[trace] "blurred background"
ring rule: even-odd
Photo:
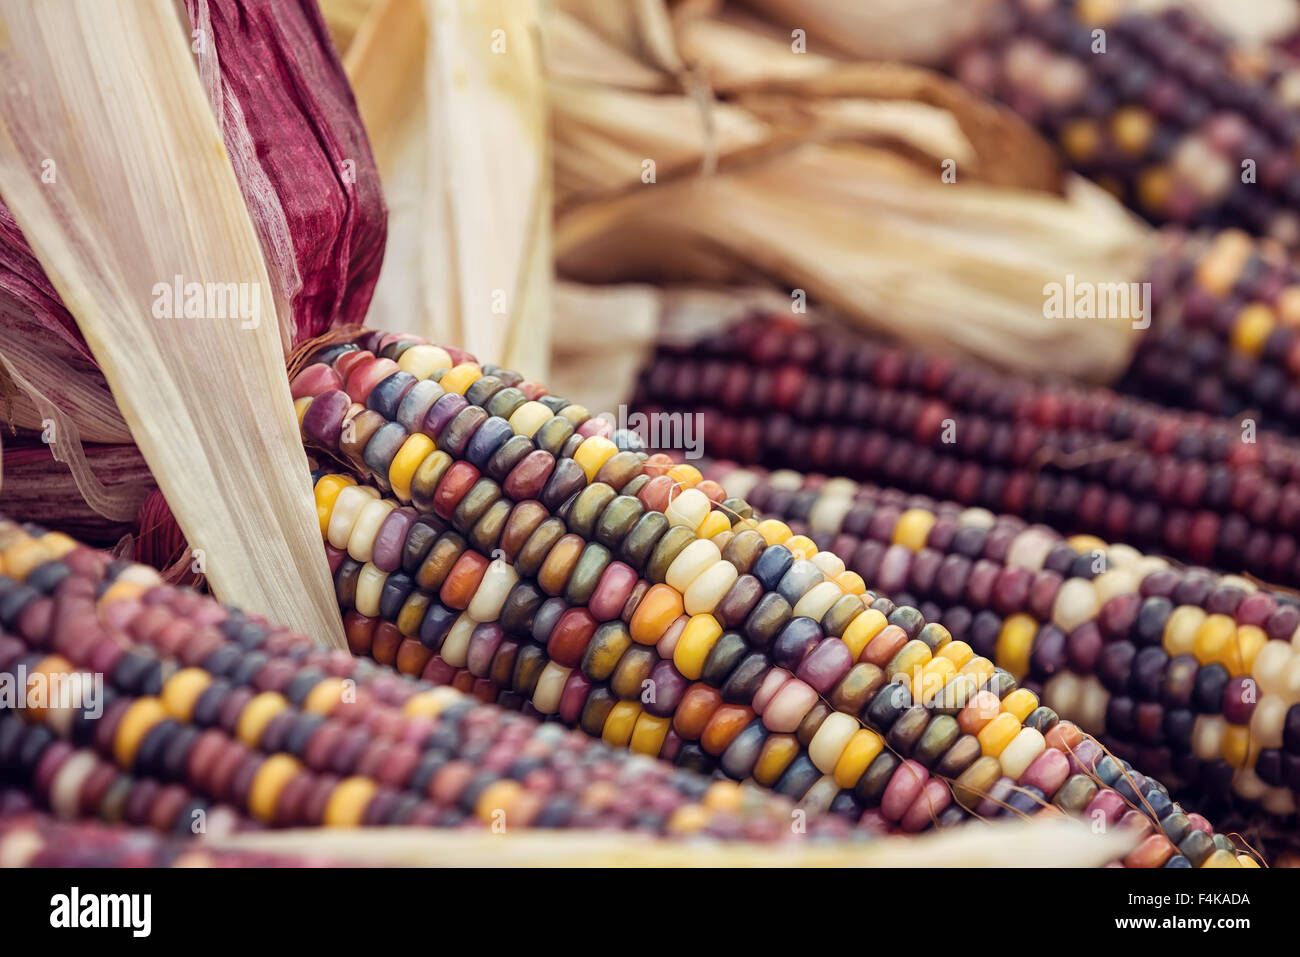
[[[1173,326],[1194,325],[1168,304],[1182,264],[1228,244],[1219,259],[1230,268],[1242,244],[1214,235],[1227,227],[1243,230],[1267,261],[1281,263],[1300,237],[1300,170],[1294,150],[1300,83],[1293,63],[1300,9],[1292,0],[917,0],[708,0],[423,2],[419,0],[322,0],[323,11],[355,91],[389,204],[389,240],[370,321],[449,342],[522,369],[603,410],[630,395],[633,375],[656,336],[687,336],[752,305],[832,319],[882,336],[961,353],[1016,370],[1113,384],[1145,361],[1162,390],[1206,411],[1231,414],[1260,405],[1255,395],[1219,395],[1167,354]],[[1045,284],[1148,281],[1172,260],[1155,290],[1161,321],[1141,336],[1126,322],[1044,319]],[[1248,312],[1253,338],[1267,339],[1262,325],[1300,321],[1294,288],[1268,317]],[[1199,324],[1185,335],[1186,348],[1210,349]],[[1288,381],[1290,403],[1276,415],[1300,414],[1300,392]]]

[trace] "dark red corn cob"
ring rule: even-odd
[[[753,319],[739,324],[687,353],[662,348],[642,376],[635,407],[648,414],[662,409],[704,413],[703,442],[709,455],[775,467],[797,467],[869,480],[1081,532],[1285,584],[1300,583],[1300,443],[1261,430],[1253,434],[1236,423],[1167,410],[1102,389],[1036,384],[944,358],[892,348],[827,330]]]

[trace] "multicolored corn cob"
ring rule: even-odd
[[[643,374],[635,407],[648,417],[665,410],[705,415],[700,431],[707,454],[740,462],[809,469],[870,480],[1077,531],[1286,584],[1300,582],[1300,443],[1263,431],[1243,430],[1238,424],[1166,410],[1101,389],[1038,385],[946,358],[890,348],[830,330],[751,319],[686,352],[663,347]]]
[[[1057,141],[1073,165],[1120,196],[1128,205],[1154,221],[1216,227],[1242,227],[1258,235],[1270,235],[1292,246],[1300,244],[1300,164],[1293,147],[1300,138],[1300,117],[1295,108],[1296,63],[1289,58],[1247,55],[1194,12],[1176,7],[1151,14],[1128,10],[1118,0],[1008,0],[990,17],[984,36],[954,57],[952,72],[969,86],[1001,100]]]
[[[744,494],[762,514],[781,516],[840,556],[872,586],[899,603],[911,603],[1040,694],[1047,705],[1099,737],[1109,750],[1179,788],[1220,802],[1231,792],[1280,816],[1293,813],[1300,779],[1300,604],[1239,578],[1171,566],[1167,561],[1084,537],[1067,538],[1017,519],[850,482],[784,472],[766,474],[721,463],[703,469],[733,493]]]
[[[754,523],[744,502],[727,500],[688,466],[651,479],[649,457],[593,435],[573,441],[565,415],[538,409],[541,425],[516,419],[529,400],[518,375],[463,362],[439,348],[373,333],[358,340],[380,352],[339,347],[317,356],[293,381],[305,438],[395,493],[387,502],[338,475],[317,478],[317,505],[340,592],[355,650],[382,637],[382,655],[430,677],[464,681],[484,695],[504,691],[546,713],[570,712],[588,732],[661,755],[665,747],[695,767],[719,766],[735,778],[757,777],[767,755],[769,783],[817,811],[830,810],[912,830],[965,813],[951,799],[971,778],[992,774],[1015,794],[1034,794],[1020,777],[1065,752],[1046,743],[1058,719],[1013,681],[909,609],[867,609],[859,576],[846,575],[842,561],[776,523]],[[609,663],[611,688],[595,687],[586,673],[574,680],[601,624],[613,625],[599,657]],[[932,715],[932,698],[967,664],[971,669],[954,686],[948,714]],[[910,666],[925,667],[933,653],[951,668],[931,667],[928,684],[910,675]],[[657,691],[655,709],[635,700],[639,676]],[[552,485],[565,461],[584,462],[562,485]],[[513,638],[498,621],[515,595]],[[516,475],[529,455],[539,458],[538,475]],[[1032,808],[1056,793],[1056,787],[1019,800]],[[612,686],[628,654],[635,656],[618,690]],[[983,683],[985,698],[966,712],[967,700]],[[602,623],[584,602],[594,601],[611,617]],[[540,450],[529,436],[557,429]],[[616,588],[599,590],[611,569],[618,569]],[[654,483],[663,480],[662,502],[649,501]],[[497,652],[504,647],[507,658],[492,681]],[[956,714],[965,712],[972,729],[964,735]],[[423,570],[428,588],[418,589],[411,578]],[[407,535],[414,529],[418,546],[408,554]],[[875,654],[854,671],[858,653]]]
[[[0,625],[5,633],[0,672],[9,675],[99,674],[105,682],[102,717],[96,719],[83,707],[48,706],[25,712],[15,782],[31,790],[36,769],[46,769],[48,751],[62,741],[93,750],[122,770],[153,781],[152,796],[126,797],[147,822],[166,818],[155,806],[165,784],[182,783],[206,801],[228,804],[262,824],[344,826],[397,824],[439,826],[503,819],[518,827],[610,827],[672,834],[697,833],[767,841],[791,835],[791,804],[780,799],[614,751],[583,736],[467,699],[451,688],[431,688],[342,653],[323,651],[306,638],[241,615],[193,592],[161,584],[151,569],[115,561],[54,534],[28,534],[10,524],[0,529]],[[54,789],[78,807],[91,805],[87,782],[64,784],[57,769],[48,774]],[[844,822],[809,814],[808,835],[845,836]]]
[[[212,805],[182,783],[165,783],[154,776],[152,768],[137,776],[121,769],[111,760],[100,756],[92,747],[80,747],[60,738],[46,725],[23,723],[14,712],[0,712],[0,782],[21,788],[63,819],[91,817],[143,827],[182,838],[196,834],[218,836],[255,826],[251,819],[227,805]],[[29,674],[48,676],[49,670]],[[40,658],[28,659],[39,666]],[[25,662],[20,658],[11,667]]]
[[[1296,435],[1300,430],[1300,271],[1278,245],[1256,240],[1237,230],[1227,230],[1206,238],[1186,238],[1171,243],[1150,268],[1153,320],[1150,328],[1142,332],[1132,364],[1116,388],[1172,406],[1189,408],[1219,416],[1248,418],[1271,430]]]
[[[843,582],[858,583],[833,556],[811,550],[800,564],[788,547],[770,546],[756,527],[725,532],[727,553],[747,568],[743,578],[714,542],[696,537],[662,557],[649,580],[632,585],[631,598],[608,602],[608,614],[622,614],[604,624],[566,597],[580,544],[552,568],[544,590],[511,571],[504,553],[493,581],[467,592],[465,583],[422,593],[397,566],[400,557],[422,568],[428,559],[396,537],[379,549],[387,571],[374,564],[382,523],[360,523],[357,510],[339,523],[326,499],[354,486],[344,477],[328,475],[317,478],[318,502],[355,651],[373,651],[382,632],[382,656],[431,678],[462,677],[487,696],[504,687],[503,704],[512,696],[615,743],[698,766],[704,759],[735,778],[752,777],[818,810],[850,814],[872,827],[916,830],[934,823],[955,823],[965,816],[961,803],[952,805],[952,788],[980,815],[1034,810],[1056,795],[1068,774],[1072,729],[1041,708],[1006,675],[988,666],[983,697],[973,702],[979,664],[961,643],[950,644],[909,609],[898,609],[894,617],[946,649],[949,671],[913,706],[911,693],[926,683],[885,679],[903,645],[923,645],[878,610],[868,616],[862,600],[817,569],[818,558]],[[866,661],[846,675],[833,652],[851,647],[836,634],[820,637],[828,616],[860,646],[885,631],[881,662]],[[957,664],[971,666],[939,716],[942,679],[955,673]],[[733,568],[708,596],[690,590],[719,564]],[[453,570],[471,551],[462,540],[436,562]],[[545,575],[558,538],[550,534],[532,565]],[[427,554],[436,554],[447,537],[423,531],[416,534]],[[356,579],[368,577],[366,612],[358,617]],[[840,596],[814,596],[813,574]],[[748,631],[725,634],[718,612]],[[338,572],[368,556],[368,572]],[[691,595],[704,601],[693,617],[684,612]],[[689,548],[710,552],[678,565]],[[780,523],[767,523],[767,535],[782,537]],[[775,586],[766,596],[759,575],[771,577]],[[986,786],[1000,783],[999,793],[985,798]],[[647,546],[648,568],[661,556]],[[958,714],[971,726],[963,736]],[[561,628],[566,619],[584,624]]]

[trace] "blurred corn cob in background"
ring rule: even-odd
[[[1300,447],[1295,440],[1251,425],[1166,409],[1105,390],[1013,378],[973,364],[851,337],[828,327],[809,327],[784,319],[755,317],[691,346],[664,345],[643,375],[636,407],[642,411],[703,412],[703,445],[708,454],[745,463],[804,468],[869,480],[1055,525],[1065,532],[1090,532],[1108,539],[1284,584],[1300,583]]]
[[[1168,249],[1155,260],[1148,275],[1152,292],[1152,326],[1142,337],[1131,365],[1116,388],[1169,405],[1198,410],[1212,415],[1248,418],[1273,430],[1300,436],[1300,270],[1276,243],[1253,239],[1237,229],[1209,235],[1172,236]]]
[[[1121,0],[1008,0],[990,17],[978,42],[954,56],[953,73],[973,88],[1002,100],[1056,141],[1075,167],[1107,187],[1154,222],[1218,228],[1236,226],[1294,247],[1300,244],[1300,159],[1293,151],[1300,134],[1300,63],[1280,53],[1245,49],[1194,11],[1177,5],[1149,13]]]

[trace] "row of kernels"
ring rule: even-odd
[[[1212,493],[1207,493],[1209,467],[1199,461],[1182,469],[1176,459],[1141,448],[1102,460],[1083,477],[1069,472],[971,458],[968,444],[919,443],[908,423],[895,417],[870,424],[836,415],[833,421],[805,422],[763,413],[756,407],[747,419],[725,411],[710,419],[707,442],[710,455],[804,459],[817,468],[875,477],[893,484],[1040,519],[1067,520],[1078,527],[1165,550],[1176,556],[1247,568],[1261,577],[1284,582],[1300,580],[1300,555],[1293,536],[1300,528],[1300,482],[1279,483],[1252,464],[1218,465]],[[971,431],[1016,430],[1011,422],[992,420],[977,425],[964,416],[959,422]],[[677,368],[684,379],[699,378],[688,359],[667,356],[660,361]],[[674,398],[672,408],[696,409],[687,399]],[[1037,447],[1048,447],[1061,436],[1045,435]],[[1108,436],[1096,435],[1098,448],[1114,443]],[[1161,485],[1152,495],[1152,474],[1159,476]],[[1195,439],[1197,425],[1185,426]],[[1177,494],[1163,491],[1172,482]]]
[[[1234,731],[1221,739],[1229,746],[1223,758],[1236,767],[1253,765],[1260,746],[1244,747],[1244,723],[1250,720],[1255,700],[1246,681],[1267,636],[1257,621],[1269,627],[1275,634],[1296,628],[1295,608],[1279,604],[1247,581],[1224,575],[1217,586],[1225,597],[1235,589],[1238,596],[1235,610],[1245,625],[1219,612],[1198,645],[1194,639],[1207,617],[1201,608],[1183,605],[1174,610],[1165,629],[1165,647],[1173,656],[1184,649],[1167,639],[1181,635],[1189,651],[1199,647],[1198,664],[1222,664],[1226,670],[1216,692],[1208,692],[1235,719]],[[1077,610],[1062,615],[1061,594],[1071,595],[1063,585],[1058,591],[1054,610],[1058,625],[1073,626],[1069,632],[1097,616],[1109,628],[1125,616],[1106,606],[1114,598],[1116,609],[1139,590],[1148,577],[1165,568],[1162,562],[1144,562],[1135,551],[1119,546],[1105,550],[1106,571],[1091,580],[1073,578],[1064,583],[1080,593],[1069,601]],[[997,661],[1019,677],[1031,674],[1030,657],[1042,632],[1038,620],[1024,614],[1012,614],[1002,622],[994,651]],[[1080,699],[1078,691],[1063,692],[1064,687],[1078,688],[1078,682],[1061,678],[1048,686],[1060,696],[1049,694],[1049,701],[1085,725],[1099,730],[1105,727],[1110,694],[1093,680],[1087,687],[1094,689]],[[1290,643],[1276,640],[1262,664],[1273,682],[1281,682],[1289,672]],[[1029,570],[1042,565],[1044,548],[1015,548],[1014,540],[1009,551]],[[1276,705],[1265,710],[1273,738],[1281,735],[1281,707]],[[1098,548],[1100,543],[1076,536],[1068,542],[1073,551]],[[1268,802],[1275,807],[1285,807],[1290,799],[1274,788]],[[795,473],[782,473],[780,481],[788,487],[804,480]],[[1168,583],[1156,587],[1156,591],[1172,591]],[[1270,772],[1276,785],[1283,774]],[[1148,597],[1145,601],[1153,607],[1159,600]],[[1130,609],[1128,626],[1136,626]],[[1095,598],[1084,592],[1090,588],[1096,591]],[[1156,620],[1144,612],[1145,622]],[[1292,667],[1300,679],[1300,665]],[[1201,676],[1210,681],[1213,672]],[[982,516],[973,520],[986,523]]]

